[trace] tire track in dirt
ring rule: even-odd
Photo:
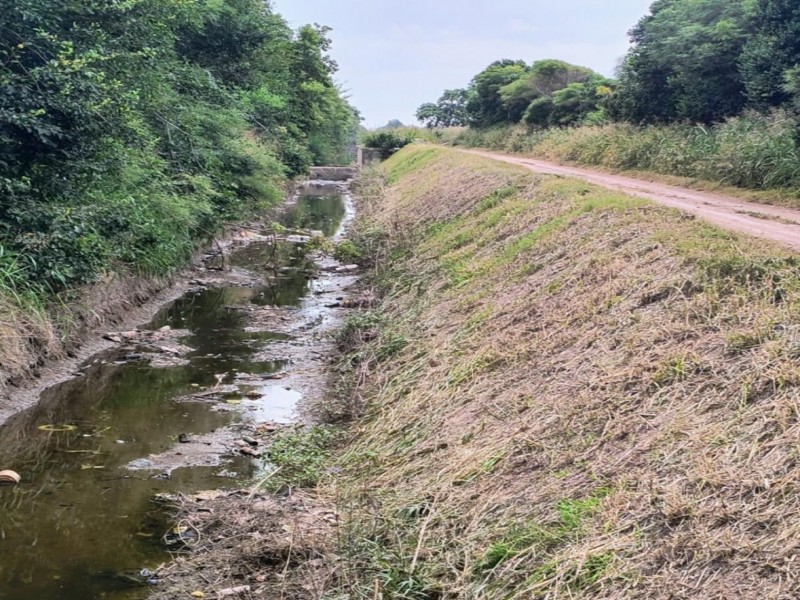
[[[457,149],[461,152],[518,165],[538,173],[577,178],[612,190],[647,199],[694,215],[713,225],[732,231],[777,242],[800,251],[800,210],[755,203],[719,194],[698,191],[579,167],[567,166],[531,158],[506,155],[487,151]]]

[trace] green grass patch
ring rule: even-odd
[[[599,508],[602,501],[611,491],[607,488],[598,488],[587,498],[563,500],[554,507],[557,517],[554,521],[545,524],[535,523],[522,523],[511,526],[504,538],[489,547],[476,567],[478,573],[486,573],[495,570],[507,561],[523,553],[532,553],[545,557],[550,556],[560,547],[568,542],[576,540],[584,534],[585,526]],[[539,569],[547,570],[549,563],[545,562]]]
[[[405,176],[411,173],[419,170],[431,163],[441,155],[442,151],[441,149],[429,146],[412,146],[395,155],[384,163],[384,167],[386,171],[389,183],[394,184]]]
[[[275,474],[269,481],[269,488],[275,490],[285,487],[314,487],[325,473],[328,459],[332,448],[341,438],[341,430],[328,426],[315,426],[310,428],[284,431],[275,436],[268,449],[266,461],[276,469]]]

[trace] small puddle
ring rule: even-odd
[[[247,330],[247,314],[232,307],[259,306],[302,307],[313,286],[314,262],[306,258],[303,244],[284,242],[276,244],[256,242],[230,255],[230,264],[259,274],[264,283],[250,287],[221,287],[191,292],[159,311],[148,328],[168,327],[189,331],[180,341],[193,349],[184,365],[159,368],[144,362],[119,363],[120,351],[108,352],[90,359],[81,376],[45,391],[37,405],[13,417],[0,428],[0,468],[12,468],[24,476],[21,486],[0,488],[0,600],[138,600],[147,597],[148,589],[141,586],[141,569],[151,569],[170,558],[160,539],[169,526],[164,511],[151,501],[156,494],[218,488],[252,478],[260,464],[246,457],[226,457],[219,466],[178,468],[167,473],[129,470],[124,466],[175,449],[179,434],[202,435],[227,427],[243,418],[237,411],[219,410],[207,402],[176,401],[199,390],[235,383],[243,376],[264,376],[284,370],[286,359],[265,360],[262,353],[272,345],[292,339],[287,334]],[[324,186],[318,195],[306,195],[286,207],[279,221],[292,230],[313,230],[332,238],[340,231],[349,207],[341,193],[325,194]],[[290,421],[301,394],[272,382],[240,386],[241,393],[256,391],[262,398],[251,406],[247,416],[258,421]]]

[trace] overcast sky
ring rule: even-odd
[[[273,0],[274,7],[295,27],[308,23],[332,26],[333,57],[339,64],[338,80],[351,95],[351,101],[363,114],[367,127],[381,126],[393,118],[412,125],[415,109],[424,102],[435,101],[444,89],[466,86],[472,76],[495,60],[506,58],[528,61],[555,58],[586,66],[610,76],[628,47],[627,32],[647,12],[652,0],[295,0],[294,0]]]

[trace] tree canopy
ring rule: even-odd
[[[23,277],[54,289],[92,280],[115,264],[157,273],[180,263],[191,251],[195,240],[213,230],[220,222],[280,198],[283,178],[304,172],[313,163],[342,161],[358,127],[358,116],[333,81],[336,66],[328,57],[328,29],[309,25],[296,32],[263,0],[17,0],[3,3],[0,18],[0,270],[4,261],[14,261]]]
[[[428,127],[445,127],[465,125],[483,127],[523,121],[531,125],[543,126],[572,124],[601,114],[601,103],[611,91],[614,84],[590,69],[553,59],[538,61],[529,66],[524,61],[507,60],[495,61],[474,78],[467,89],[446,90],[437,102],[422,104],[417,111],[416,118]]]
[[[467,104],[469,97],[468,91],[464,89],[456,89],[445,91],[436,103],[427,103],[422,105],[417,109],[416,118],[428,128],[443,127],[463,126],[468,124],[469,118],[467,110]]]

